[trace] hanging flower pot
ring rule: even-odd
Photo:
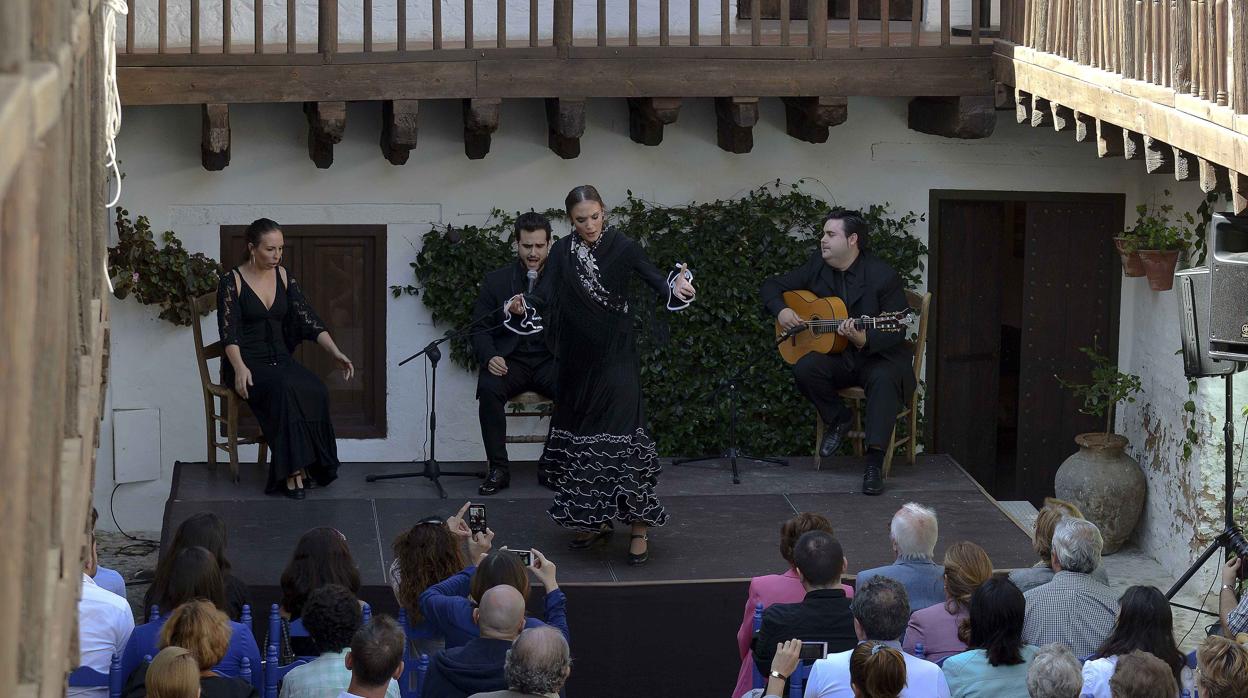
[[[1176,249],[1170,250],[1139,250],[1138,254],[1143,264],[1144,270],[1149,282],[1150,288],[1155,291],[1163,291],[1170,290],[1173,285],[1173,277],[1180,251]]]
[[[1123,273],[1125,277],[1140,277],[1145,276],[1145,269],[1138,253],[1135,249],[1136,244],[1135,240],[1125,237],[1115,237],[1113,240],[1120,257],[1123,269]]]

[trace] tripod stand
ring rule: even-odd
[[[389,474],[370,474],[365,477],[366,482],[414,477],[428,478],[436,488],[441,499],[448,497],[440,481],[440,477],[485,477],[483,472],[442,472],[436,457],[436,438],[437,370],[441,355],[439,345],[454,338],[470,333],[471,329],[481,321],[483,317],[475,320],[459,331],[448,334],[431,342],[419,352],[401,361],[398,365],[402,366],[420,356],[426,356],[432,368],[431,392],[429,405],[430,411],[428,424],[429,456],[424,462],[422,470]]]
[[[740,484],[740,476],[738,464],[738,459],[750,460],[784,466],[788,466],[788,461],[784,459],[778,459],[758,457],[740,452],[736,446],[739,401],[737,384],[744,378],[737,374],[725,380],[711,396],[713,398],[722,391],[728,390],[730,405],[730,422],[729,447],[720,455],[678,459],[674,460],[672,464],[676,466],[684,464],[717,460],[725,458],[730,460],[733,479],[733,484]]]
[[[1233,512],[1234,478],[1233,452],[1234,432],[1233,396],[1232,381],[1234,373],[1224,375],[1225,391],[1224,442],[1224,528],[1198,558],[1165,594],[1167,599],[1172,599],[1209,558],[1220,549],[1243,556],[1248,554],[1248,545],[1240,528],[1236,525]],[[1217,615],[1203,609],[1194,608],[1171,602],[1175,606],[1189,610],[1210,615]]]

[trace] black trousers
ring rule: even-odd
[[[825,424],[833,424],[849,417],[849,410],[836,391],[849,387],[861,386],[866,394],[864,421],[866,448],[886,449],[898,413],[910,395],[905,375],[913,369],[909,366],[903,366],[879,357],[857,355],[852,358],[845,354],[821,354],[811,352],[792,366],[798,390],[813,403]]]
[[[548,353],[532,354],[517,353],[505,358],[509,371],[502,377],[489,373],[488,366],[482,366],[479,373],[477,396],[479,403],[479,419],[489,467],[506,471],[509,466],[505,440],[506,434],[506,404],[509,399],[526,391],[534,391],[551,398],[556,394],[557,368],[553,356]]]

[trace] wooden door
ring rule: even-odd
[[[345,383],[335,364],[320,347],[311,342],[302,342],[294,357],[321,379],[329,387],[331,416],[338,438],[384,438],[386,434],[386,386],[385,341],[386,334],[385,225],[292,225],[282,227],[285,243],[282,265],[299,284],[306,298],[328,328],[340,350],[353,360],[356,375]],[[221,226],[221,257],[229,267],[246,258],[245,226]],[[258,433],[258,426],[248,413],[239,424],[244,433]]]
[[[1017,497],[1037,503],[1053,493],[1053,477],[1064,459],[1077,450],[1073,440],[1076,433],[1103,430],[1103,419],[1078,413],[1080,403],[1058,381],[1056,376],[1076,382],[1088,382],[1091,364],[1079,348],[1098,343],[1100,352],[1116,360],[1118,345],[1118,308],[1120,276],[1111,237],[1123,228],[1123,197],[1119,195],[1085,195],[1082,200],[1072,199],[1029,201],[1026,208],[1023,320],[1020,378],[1020,409],[1017,466]]]
[[[1000,237],[1004,234],[1005,201],[945,200],[939,202],[937,236],[934,245],[936,261],[934,302],[935,310],[934,337],[928,374],[928,388],[933,416],[932,450],[949,454],[987,489],[992,492],[996,470],[996,437],[1001,316],[999,283],[1001,259]]]

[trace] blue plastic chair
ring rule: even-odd
[[[81,666],[71,672],[68,678],[69,687],[93,688],[106,687],[110,698],[121,698],[125,680],[121,670],[121,660],[119,655],[113,654],[110,661],[110,671],[106,674],[95,670],[89,667]]]
[[[154,604],[150,607],[149,614],[149,618],[148,622],[158,621],[160,618],[160,609],[158,605]]]
[[[371,621],[372,617],[372,613],[371,606],[365,601],[362,605],[362,621],[363,625],[368,625]]]
[[[760,602],[756,604],[753,614],[752,625],[752,631],[756,637],[761,627],[764,605]],[[758,669],[756,663],[753,663],[752,670],[753,679],[752,684],[752,688],[765,688],[766,683],[761,673]]]
[[[263,687],[261,691],[262,698],[277,698],[279,694],[279,686],[287,674],[294,668],[308,663],[309,659],[300,657],[286,666],[279,665],[278,646],[275,641],[270,641],[266,649]]]
[[[416,664],[416,691],[406,698],[420,698],[423,694],[427,675],[429,668],[430,660],[427,654],[421,653],[418,658]]]
[[[240,674],[240,678],[258,688],[259,690],[260,687],[256,685],[253,679],[253,673],[250,666],[250,659],[246,657],[241,657]]]
[[[808,664],[804,661],[799,661],[797,666],[790,678],[789,698],[802,698],[804,693],[805,686],[814,663]]]
[[[403,629],[407,639],[404,650],[404,669],[400,679],[400,690],[401,698],[419,698],[423,691],[425,677],[427,673],[430,659],[427,654],[421,653],[417,655],[413,655],[413,641],[429,639],[436,637],[434,633],[426,628],[410,626],[406,609],[399,608],[398,622]],[[414,679],[416,688],[412,688]]]

